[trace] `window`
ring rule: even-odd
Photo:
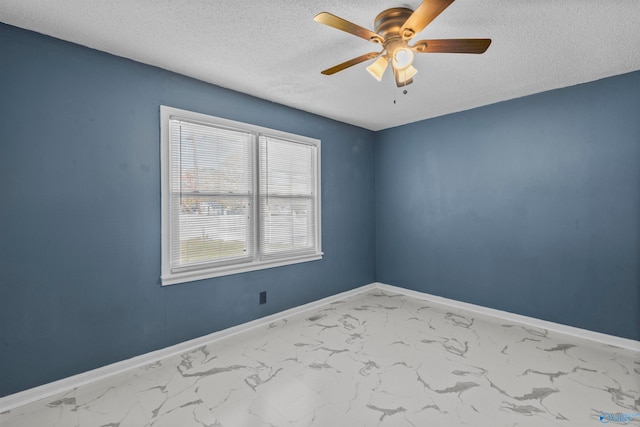
[[[162,284],[166,285],[313,260],[321,259],[320,184],[320,144],[319,140],[169,107],[161,106],[162,216]]]

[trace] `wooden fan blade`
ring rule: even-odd
[[[428,24],[450,5],[452,4],[454,0],[424,0],[416,10],[412,14],[402,26],[400,33],[405,40],[409,40],[424,29]]]
[[[318,22],[357,36],[369,41],[376,43],[382,43],[383,41],[382,37],[376,33],[327,12],[321,12],[314,17],[314,20]]]
[[[458,53],[481,54],[485,52],[491,43],[491,39],[439,39],[437,40],[422,40],[415,42],[411,48],[416,52],[421,53]]]
[[[350,67],[358,64],[367,60],[375,58],[381,54],[381,52],[372,52],[365,54],[347,61],[325,70],[320,73],[327,75],[331,75]]]

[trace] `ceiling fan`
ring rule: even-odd
[[[397,87],[405,86],[413,82],[413,78],[418,71],[412,64],[414,53],[469,53],[480,54],[485,52],[491,43],[491,39],[451,39],[419,40],[409,46],[409,42],[443,11],[452,4],[454,0],[424,0],[415,11],[404,7],[391,8],[383,11],[375,18],[374,24],[375,32],[373,32],[327,12],[321,12],[314,17],[315,21],[352,34],[374,43],[381,44],[384,49],[380,52],[370,52],[322,71],[323,75],[331,75],[350,67],[371,59],[379,58],[366,69],[371,75],[380,81],[389,63],[394,73]]]

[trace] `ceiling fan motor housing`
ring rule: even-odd
[[[385,10],[376,16],[374,23],[375,32],[384,38],[385,43],[390,39],[398,37],[402,39],[403,38],[400,32],[402,27],[409,17],[413,14],[413,10],[407,8],[400,7],[396,8],[392,8]]]

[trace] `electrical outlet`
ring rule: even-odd
[[[266,304],[267,300],[267,292],[265,291],[261,291],[259,295],[259,305]]]

